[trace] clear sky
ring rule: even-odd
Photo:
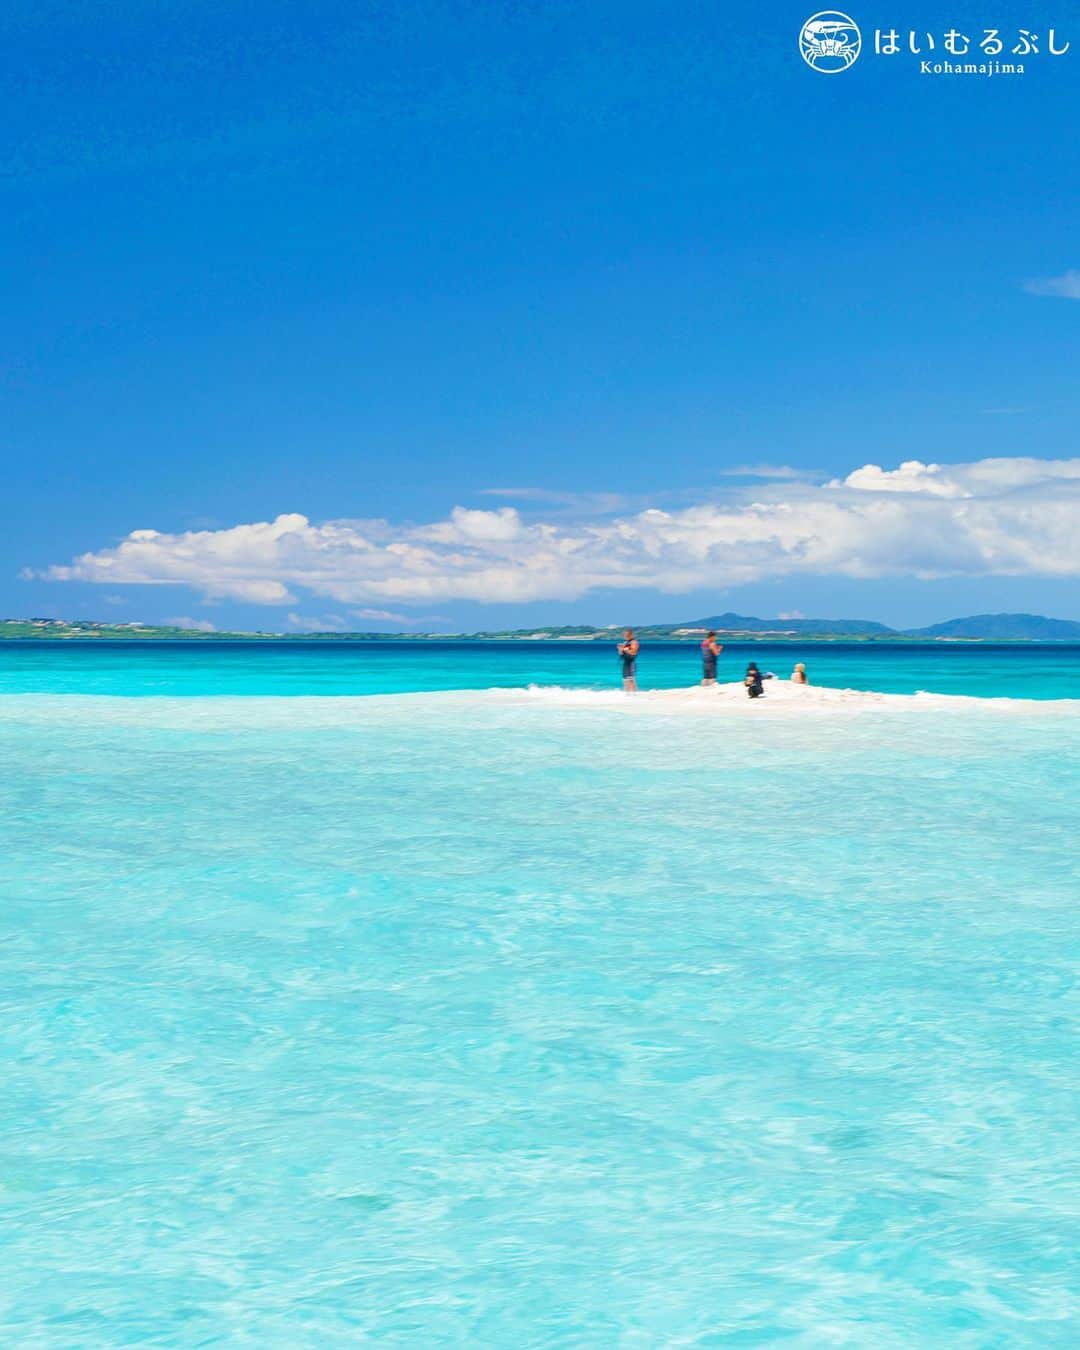
[[[1077,414],[1080,407],[1080,21],[1075,6],[1011,3],[1004,38],[1027,26],[1043,48],[1021,76],[925,76],[914,55],[874,56],[874,27],[981,36],[1003,7],[959,2],[857,5],[865,46],[853,68],[827,77],[804,64],[796,40],[812,5],[580,0],[198,3],[8,1],[0,22],[4,90],[0,232],[5,266],[0,436],[6,507],[0,558],[0,612],[298,630],[304,626],[473,628],[549,622],[679,620],[722,609],[921,623],[965,613],[1023,609],[1080,619]],[[1048,25],[1074,48],[1058,58],[1044,52]]]

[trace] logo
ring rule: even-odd
[[[811,68],[822,73],[838,73],[852,66],[860,54],[862,42],[860,30],[853,19],[839,11],[821,11],[805,22],[800,33],[799,48],[804,59]]]

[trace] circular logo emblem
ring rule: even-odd
[[[860,30],[853,19],[839,11],[823,11],[814,15],[803,24],[799,39],[800,52],[809,66],[822,73],[836,73],[848,69],[859,56],[862,42]]]

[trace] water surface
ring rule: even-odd
[[[526,686],[532,684],[606,688],[619,685],[620,676],[614,643],[441,641],[354,643],[321,640],[317,642],[0,642],[0,692],[98,693],[116,695],[339,695]],[[805,661],[814,683],[900,693],[928,692],[1047,699],[1080,698],[1080,645],[905,644],[839,643],[727,643],[718,669],[721,681],[739,677],[750,659],[786,678],[797,660]],[[642,688],[675,688],[701,679],[697,644],[645,643],[638,663]]]
[[[1077,1313],[1076,824],[1080,719],[1067,709],[970,705],[816,708],[607,704],[598,696],[477,693],[413,697],[95,697],[30,694],[0,700],[0,983],[5,992],[0,1324],[6,1344],[34,1346],[673,1345],[1070,1346]],[[356,679],[379,658],[259,652],[257,681],[276,660],[280,679]],[[113,653],[56,657],[118,693]],[[204,649],[177,657],[161,682],[204,679],[215,655]]]

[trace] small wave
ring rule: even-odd
[[[35,721],[160,723],[193,726],[335,725],[361,721],[384,712],[429,710],[438,715],[488,708],[608,712],[617,716],[672,715],[769,719],[776,717],[886,713],[988,712],[1042,716],[1080,715],[1080,699],[1043,700],[946,694],[926,691],[908,694],[819,686],[800,686],[780,679],[767,681],[762,698],[750,700],[741,682],[627,693],[620,688],[537,685],[466,690],[338,695],[285,695],[125,696],[90,694],[0,694],[0,722],[22,724]]]
[[[775,712],[871,711],[877,709],[929,711],[969,709],[1032,713],[1063,712],[1080,713],[1080,699],[1046,700],[949,694],[921,690],[913,693],[888,693],[879,691],[794,684],[785,680],[769,680],[760,699],[749,699],[741,682],[660,690],[644,690],[629,694],[620,689],[598,689],[532,685],[524,689],[492,689],[479,692],[504,702],[546,703],[562,707],[610,708],[622,711],[714,712],[719,708],[755,716]]]

